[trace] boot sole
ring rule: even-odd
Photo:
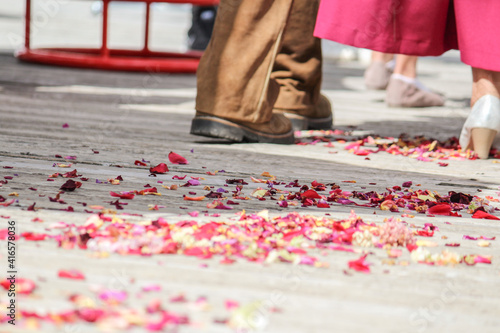
[[[332,128],[333,120],[333,113],[329,117],[321,118],[309,118],[292,113],[286,113],[285,111],[284,115],[291,121],[292,125],[294,131],[307,130],[328,130]]]
[[[192,121],[190,133],[194,135],[225,139],[236,142],[243,143],[264,143],[287,144],[293,144],[294,142],[293,130],[282,134],[275,134],[265,133],[245,127],[236,123],[220,118],[212,117],[197,116]]]

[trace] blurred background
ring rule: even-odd
[[[32,0],[32,17],[31,44],[32,48],[45,47],[100,47],[101,43],[102,15],[102,2],[91,0]],[[175,51],[182,52],[187,50],[187,32],[191,24],[191,4],[182,4],[154,3],[151,8],[150,49],[157,51]],[[117,2],[110,3],[109,18],[109,48],[142,49],[143,39],[145,21],[145,3]],[[6,52],[21,48],[24,42],[24,34],[25,0],[0,0],[0,50]],[[369,62],[369,51],[359,50],[324,40],[324,56],[331,58],[338,58],[348,60],[360,59],[364,64]]]

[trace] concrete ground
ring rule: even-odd
[[[464,210],[461,217],[440,216],[332,203],[330,208],[291,206],[284,209],[271,200],[259,201],[250,194],[263,184],[253,183],[250,177],[261,178],[264,171],[284,182],[339,184],[344,191],[382,191],[412,180],[414,190],[425,189],[446,196],[450,190],[490,199],[490,207],[498,207],[500,176],[497,160],[442,160],[429,162],[385,153],[358,156],[343,148],[349,144],[333,140],[333,148],[323,144],[286,146],[258,144],[237,144],[189,135],[189,125],[194,114],[195,76],[94,71],[19,63],[12,55],[12,36],[22,33],[22,5],[0,0],[0,26],[12,34],[2,36],[0,62],[0,179],[8,181],[0,186],[0,196],[16,202],[0,209],[0,229],[6,229],[8,221],[16,221],[18,235],[27,232],[59,235],[61,223],[84,225],[91,215],[85,211],[104,212],[137,223],[165,218],[170,223],[187,220],[228,222],[238,217],[235,213],[244,209],[248,214],[268,210],[271,217],[292,212],[346,220],[352,209],[365,222],[383,226],[386,217],[400,218],[419,228],[430,222],[439,228],[432,238],[417,237],[435,244],[420,245],[435,254],[447,249],[461,256],[472,254],[492,257],[492,264],[425,265],[413,261],[407,251],[391,264],[384,249],[352,246],[356,253],[315,249],[311,252],[329,267],[316,267],[283,263],[261,264],[237,258],[235,264],[222,264],[219,257],[204,259],[181,255],[133,256],[87,250],[61,248],[53,238],[42,241],[17,240],[16,262],[20,277],[33,280],[37,287],[31,294],[17,296],[18,309],[42,316],[74,309],[69,295],[87,295],[89,304],[97,303],[96,290],[106,289],[126,291],[129,297],[121,306],[126,309],[142,309],[156,297],[172,312],[189,316],[190,324],[164,328],[168,332],[233,332],[237,331],[286,332],[497,332],[500,322],[500,269],[497,238],[484,247],[481,241],[463,239],[464,235],[489,238],[500,236],[498,220],[474,219]],[[363,83],[363,65],[355,61],[340,61],[329,58],[325,61],[323,91],[332,101],[335,109],[335,129],[350,130],[347,140],[368,134],[390,137],[423,135],[441,141],[457,135],[468,113],[471,71],[460,62],[456,51],[441,57],[420,60],[419,77],[428,86],[446,94],[446,107],[419,109],[387,108],[383,91],[365,91]],[[111,331],[146,332],[143,325],[128,327],[123,320],[132,316],[122,314],[117,322],[60,322],[30,318],[19,321],[15,329],[5,322],[0,325],[0,332],[92,332]],[[94,20],[89,1],[63,6],[40,29],[40,43],[68,43],[54,38],[60,29]],[[245,179],[242,195],[252,197],[229,211],[206,208],[209,201],[185,201],[182,197],[206,195],[205,186],[224,187],[227,179]],[[51,201],[66,179],[47,180],[50,175],[75,170],[87,179],[79,189],[61,194],[65,204]],[[161,196],[137,196],[119,211],[108,193],[144,189],[147,184],[158,187]],[[179,31],[187,28],[189,7],[181,7],[171,11],[161,7],[156,15],[165,15]],[[124,36],[116,36],[116,44],[128,42],[125,24],[134,13],[129,6],[117,7],[116,27]],[[369,253],[370,275],[348,269],[348,262],[357,259],[363,251]],[[168,163],[171,172],[152,178],[146,167],[134,165],[136,160],[145,160],[148,164]],[[85,275],[84,281],[58,278],[59,270],[77,269]],[[160,186],[183,185],[190,177],[202,177],[201,185],[170,190]],[[190,164],[174,165],[167,160],[170,150],[185,156]],[[184,35],[168,33],[169,44],[181,50]],[[2,244],[2,275],[7,275],[7,246]],[[230,299],[242,306],[232,312],[224,304]],[[93,29],[74,29],[84,41]],[[150,284],[160,289],[150,294],[140,289]],[[105,183],[121,175],[123,180],[119,186]],[[4,292],[0,297],[2,308],[10,301]],[[216,322],[229,317],[231,326]],[[447,248],[446,243],[460,243],[460,247]],[[188,176],[185,180],[172,179],[173,175]],[[187,301],[171,301],[182,294]],[[198,210],[198,218],[186,214]],[[56,164],[73,164],[69,169]],[[73,22],[74,13],[83,13]],[[75,212],[61,211],[71,206]],[[327,43],[329,50],[338,47]],[[438,162],[449,163],[444,168]]]

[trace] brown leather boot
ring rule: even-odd
[[[318,130],[323,129],[327,130],[332,128],[333,116],[332,105],[326,96],[320,95],[318,103],[312,108],[300,110],[290,110],[278,108],[274,108],[272,112],[284,114],[291,122],[294,131],[301,130],[309,130],[307,129]]]
[[[236,142],[261,143],[290,144],[294,144],[294,137],[291,122],[284,115],[273,113],[270,121],[265,123],[237,122],[218,117],[201,112],[197,112],[192,122],[190,134],[225,139]]]

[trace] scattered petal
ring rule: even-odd
[[[74,180],[70,179],[69,178],[60,188],[61,190],[66,191],[73,191],[77,188],[79,188],[83,185],[82,184],[81,182],[75,182]]]
[[[5,279],[1,281],[0,280],[0,285],[6,290],[8,291],[11,287],[15,288],[15,292],[18,294],[31,294],[32,292],[36,287],[35,283],[32,280],[23,278],[16,278],[14,279]]]
[[[370,264],[365,261],[367,255],[363,255],[363,256],[356,260],[350,261],[348,263],[349,268],[360,272],[366,273],[370,273],[370,267],[369,269]]]
[[[80,271],[75,269],[70,269],[72,270],[61,270],[58,272],[58,276],[62,278],[65,278],[79,280],[84,280],[85,278],[85,277]]]
[[[472,216],[472,218],[481,219],[487,219],[496,220],[500,220],[500,218],[499,218],[495,216],[485,212],[481,210],[477,210]]]
[[[184,196],[183,200],[190,201],[201,201],[205,199],[206,198],[205,196],[193,197]]]
[[[165,163],[161,163],[154,167],[151,167],[150,169],[150,173],[155,174],[163,174],[168,172],[169,171],[168,167]]]
[[[117,197],[121,199],[133,199],[135,196],[133,192],[123,192],[119,193],[113,192],[111,190],[110,195],[113,197]]]
[[[442,203],[444,204],[438,204],[433,206],[428,209],[427,213],[430,214],[435,215],[439,215],[450,216],[452,209],[450,205],[451,204]]]
[[[171,151],[168,156],[169,160],[172,164],[188,164],[188,162],[185,158],[180,155],[176,153]]]

